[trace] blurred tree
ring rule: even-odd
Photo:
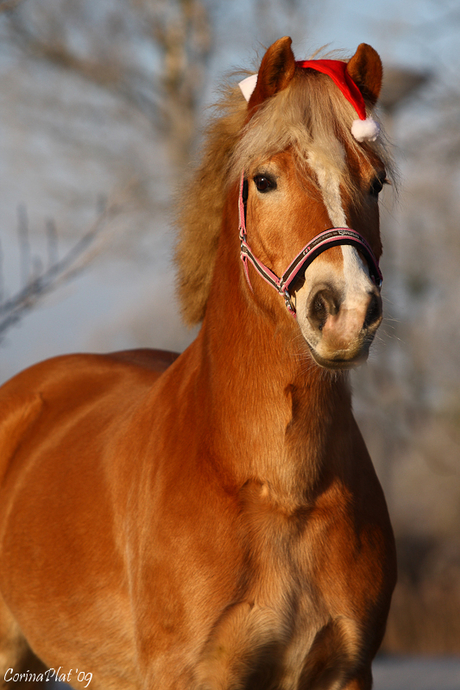
[[[51,0],[39,4],[24,0],[10,1],[1,3],[2,23],[0,27],[4,51],[7,45],[29,60],[39,61],[74,73],[125,102],[129,109],[137,109],[150,123],[165,145],[169,166],[165,174],[183,167],[189,159],[197,129],[196,119],[212,43],[212,33],[209,12],[202,0],[132,0],[128,2],[94,3],[83,0]],[[43,260],[35,258],[31,267],[29,244],[29,230],[23,212],[19,219],[20,260],[27,268],[19,289],[7,299],[5,288],[0,295],[0,342],[10,327],[18,323],[43,297],[80,272],[82,265],[87,265],[95,239],[110,229],[109,214],[106,210],[94,223],[92,229],[81,237],[62,259],[51,260],[49,255]],[[48,224],[48,241],[53,225]]]
[[[200,0],[133,0],[111,3],[93,3],[86,0],[49,0],[45,3],[34,3],[24,0],[7,11],[7,37],[33,58],[49,61],[62,68],[72,70],[101,87],[116,93],[147,116],[168,143],[172,164],[177,167],[188,161],[196,129],[196,118],[212,44],[212,29],[208,7]]]
[[[157,167],[162,176],[165,188],[187,168],[199,131],[198,122],[211,55],[214,47],[216,18],[223,4],[222,0],[82,0],[48,0],[38,3],[27,0],[4,0],[0,5],[0,35],[3,51],[48,70],[49,82],[56,81],[56,70],[76,75],[121,103],[126,112],[136,112],[149,123],[152,133],[150,148],[160,147],[166,156]],[[9,319],[8,310],[16,303],[13,298],[3,304],[4,328],[17,322],[45,295],[63,281],[47,281],[35,271],[32,283],[24,294],[24,283],[18,292],[26,301],[28,309],[16,309]],[[283,6],[293,13],[300,0],[276,0],[262,8],[260,0],[252,0],[253,8],[259,17],[263,14],[265,27],[273,26],[271,19]],[[151,182],[148,166],[137,180],[137,202],[152,210]],[[53,138],[63,124],[64,109],[60,121],[54,122],[64,104],[53,91],[54,105],[49,104],[50,116],[43,118],[45,126],[53,128]],[[113,151],[106,146],[105,155],[112,168]],[[129,175],[130,163],[123,155],[123,160]],[[101,156],[105,142],[97,141]],[[63,135],[70,141],[74,135],[67,132]],[[131,221],[131,236],[137,223]],[[114,124],[109,118],[106,125],[113,128]],[[136,126],[135,119],[131,118],[130,127]],[[150,227],[144,221],[136,226]],[[86,137],[83,145],[89,147]],[[99,190],[107,194],[110,190]]]

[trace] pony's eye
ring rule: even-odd
[[[257,189],[259,192],[264,193],[276,188],[276,181],[270,176],[266,174],[259,174],[255,175],[253,179]]]

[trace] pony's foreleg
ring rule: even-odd
[[[30,649],[16,621],[0,596],[0,686],[2,690],[14,686],[15,690],[24,690],[31,687],[30,679],[36,677],[45,670],[44,665],[37,658]],[[33,686],[38,690],[43,684],[34,682]]]
[[[7,687],[5,677],[8,676],[8,670],[16,667],[25,650],[26,644],[18,625],[0,596],[0,688]]]

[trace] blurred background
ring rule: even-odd
[[[40,359],[69,351],[101,351],[145,346],[182,350],[195,336],[181,325],[175,295],[171,254],[174,241],[172,196],[180,191],[200,144],[200,130],[223,76],[233,68],[253,66],[272,41],[288,33],[293,38],[296,57],[305,58],[324,45],[352,54],[360,42],[370,43],[380,53],[386,69],[381,111],[401,174],[401,191],[384,190],[382,216],[385,321],[368,363],[353,375],[356,413],[386,493],[398,543],[400,573],[383,650],[390,653],[460,655],[460,233],[457,219],[460,203],[460,2],[452,0],[387,0],[382,4],[359,0],[146,0],[0,0],[0,382]]]

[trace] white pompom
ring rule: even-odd
[[[368,119],[363,120],[359,119],[353,121],[351,131],[353,136],[358,142],[369,141],[375,141],[379,135],[380,129],[379,124],[369,117]]]

